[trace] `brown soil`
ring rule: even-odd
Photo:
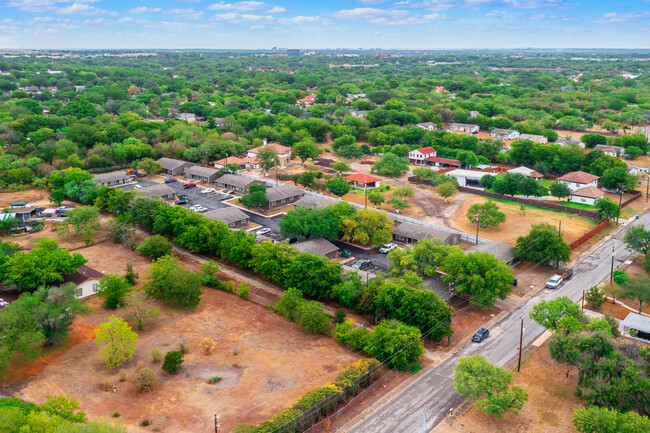
[[[469,302],[465,300],[456,298],[452,303],[455,313],[452,319],[451,326],[454,332],[451,338],[451,342],[452,346],[457,344],[464,338],[480,329],[483,323],[486,323],[495,316],[501,312],[500,308],[494,307],[487,309],[482,309],[476,306],[472,306],[468,308]],[[446,338],[442,341],[445,348],[448,348]]]
[[[31,205],[44,202],[50,204],[48,199],[49,195],[49,191],[38,189],[27,190],[7,193],[0,193],[0,209],[8,208],[10,203],[17,202],[27,202]]]
[[[472,407],[450,425],[445,420],[435,432],[446,433],[501,433],[506,432],[529,433],[558,433],[577,432],[571,422],[574,410],[583,406],[582,401],[575,396],[577,388],[577,371],[571,368],[569,378],[566,377],[567,365],[553,360],[545,343],[523,362],[521,372],[514,374],[513,384],[522,386],[529,396],[529,400],[525,403],[519,415],[507,414],[500,419],[488,416],[474,407]]]

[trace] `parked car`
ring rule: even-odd
[[[200,205],[195,205],[191,207],[190,210],[194,212],[204,212],[208,210],[208,209]]]
[[[361,259],[356,262],[352,265],[352,268],[362,270],[368,268],[372,263],[372,259],[366,258],[365,259]]]
[[[180,199],[175,202],[176,205],[181,205],[188,204],[188,200],[186,199]]]
[[[343,258],[350,258],[352,255],[351,251],[347,249],[341,249],[340,251],[342,259]]]
[[[191,187],[196,187],[196,183],[190,182],[188,183],[186,183],[183,187],[184,189],[193,188]]]
[[[172,177],[169,177],[165,178],[164,184],[165,183],[170,183],[177,182],[177,179]]]
[[[272,229],[264,227],[255,231],[255,233],[259,235],[263,235],[268,233],[272,231],[270,230]]]
[[[57,212],[65,212],[69,210],[71,210],[66,206],[61,206],[57,208],[54,210]]]
[[[476,332],[472,339],[473,342],[481,342],[487,338],[488,338],[489,334],[489,330],[485,328],[482,328]]]
[[[214,188],[204,188],[201,192],[201,194],[208,194],[216,192]]]
[[[227,200],[233,198],[234,196],[230,194],[225,194],[220,197],[220,200]]]
[[[137,184],[132,188],[137,189],[141,189],[142,187],[142,185]]]
[[[545,288],[555,289],[557,288],[562,284],[563,280],[563,279],[561,275],[558,274],[553,276],[547,281]]]
[[[388,243],[390,244],[386,244],[379,248],[379,252],[383,254],[387,254],[397,248],[397,244],[395,243]]]
[[[184,200],[188,200],[187,196],[183,194],[179,194],[178,197],[180,199]]]

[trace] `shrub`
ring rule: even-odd
[[[594,309],[598,310],[602,306],[605,301],[605,297],[603,293],[595,286],[593,286],[587,291],[585,295],[585,299]]]
[[[158,383],[158,378],[152,370],[148,368],[142,368],[136,373],[135,383],[136,389],[141,392],[148,392],[154,390]]]
[[[213,376],[207,380],[207,383],[212,384],[219,382],[223,378],[220,376]]]
[[[114,418],[118,418],[120,417],[120,413],[119,411],[115,411],[114,413],[113,411],[112,417]]]
[[[219,265],[214,262],[207,262],[201,265],[201,275],[202,283],[208,287],[213,288],[217,288],[220,281],[216,278],[216,274],[220,271]]]
[[[335,313],[335,320],[337,324],[340,324],[344,322],[347,315],[346,311],[338,310]]]
[[[156,348],[151,349],[152,361],[154,363],[158,363],[160,360],[162,356],[162,352],[158,349]]]
[[[628,281],[629,280],[629,276],[626,272],[616,269],[613,273],[613,281],[617,284],[621,285]]]
[[[181,365],[184,361],[182,352],[177,351],[169,351],[165,356],[161,369],[169,374],[173,375],[177,373]]]
[[[53,415],[56,415],[64,419],[77,423],[84,423],[87,421],[87,417],[85,413],[78,410],[80,404],[75,400],[68,396],[47,396],[47,401],[40,406],[43,410]]]
[[[421,371],[423,367],[419,364],[414,364],[409,367],[408,372],[410,374],[415,374],[420,371]]]
[[[140,424],[143,427],[147,427],[151,424],[149,420],[150,419],[144,419],[146,420],[142,420]]]
[[[208,337],[204,337],[200,342],[200,349],[202,354],[208,356],[215,352],[217,347],[215,341]]]
[[[241,284],[240,282],[238,293],[237,293],[241,298],[248,299],[249,297],[249,287],[247,283],[246,282],[242,282]]]
[[[325,313],[323,304],[316,301],[303,301],[299,302],[296,314],[296,321],[302,328],[308,332],[328,334],[330,332],[331,322],[330,317]]]
[[[611,329],[611,333],[614,338],[619,338],[621,335],[619,325],[619,321],[613,316],[609,314],[605,314],[604,317],[605,321],[609,324]]]
[[[148,256],[151,260],[155,260],[166,255],[170,255],[172,248],[172,243],[168,239],[163,236],[159,235],[155,235],[145,239],[137,248],[136,251],[143,255]]]

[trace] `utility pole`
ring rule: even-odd
[[[584,310],[584,302],[585,296],[585,292],[583,289],[581,304],[581,310]]]
[[[619,219],[621,210],[622,197],[624,193],[624,192],[622,189],[619,196],[619,208],[617,216],[616,223],[617,224],[619,223]]]
[[[613,245],[612,247],[612,253],[611,258],[612,256],[611,265],[610,280],[610,284],[613,283],[613,275],[614,265],[614,261],[616,254],[614,247]]]
[[[646,196],[646,204],[648,201],[648,195],[650,191],[650,173],[648,173],[646,177],[647,177],[647,181]]]
[[[214,425],[215,433],[218,433],[218,427],[220,427],[220,423],[218,421],[220,417],[220,415],[216,414],[214,416]]]
[[[476,236],[476,245],[478,245],[478,241],[479,227],[479,222],[480,220],[478,216],[477,215],[476,221],[477,225]]]
[[[561,242],[561,228],[562,222],[563,221],[559,220],[558,238],[558,242]]]
[[[520,341],[519,354],[517,371],[519,372],[520,370],[522,353],[523,339],[523,329],[524,331],[523,324],[523,317],[521,320],[520,337]]]
[[[365,205],[365,209],[367,209],[367,184],[364,184],[364,189]]]

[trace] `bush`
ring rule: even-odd
[[[151,349],[152,361],[154,363],[158,363],[160,360],[162,356],[162,352],[158,349],[156,348]]]
[[[337,324],[340,324],[344,322],[347,315],[346,311],[338,310],[335,313],[335,320]]]
[[[585,301],[595,309],[598,310],[602,306],[605,301],[605,297],[603,293],[595,286],[593,286],[586,292],[585,297]]]
[[[169,351],[165,356],[162,366],[162,370],[172,375],[176,374],[184,361],[182,352],[177,351]]]
[[[302,328],[308,332],[317,333],[329,334],[331,325],[330,317],[324,312],[324,306],[322,303],[315,301],[303,301],[299,302],[296,314],[296,321]]]
[[[177,258],[170,256],[164,256],[154,261],[147,274],[147,280],[144,285],[144,289],[147,295],[170,302],[176,306],[194,307],[199,304],[202,292],[201,287],[201,278],[198,272],[192,272],[180,264]]]
[[[145,239],[137,248],[136,251],[140,253],[149,257],[152,261],[164,256],[170,254],[172,249],[172,243],[167,239],[163,236],[159,235],[155,235]]]
[[[158,383],[158,378],[152,370],[148,368],[142,368],[136,373],[135,383],[136,389],[140,392],[148,392],[154,390]]]
[[[415,327],[404,324],[395,320],[382,321],[373,331],[369,336],[364,351],[370,355],[386,363],[389,368],[396,368],[403,371],[412,363],[417,361],[424,352],[423,346],[421,340],[421,331]]]
[[[217,346],[214,340],[208,337],[204,337],[200,342],[200,349],[202,354],[208,356],[212,354],[216,351]]]
[[[207,380],[207,383],[212,384],[216,383],[222,380],[222,377],[220,376],[213,376]]]
[[[240,282],[239,288],[237,293],[241,298],[248,299],[249,297],[249,287],[247,283],[246,282],[242,282],[241,284]]]
[[[183,355],[189,353],[189,347],[188,347],[186,342],[184,341],[182,341],[179,346],[179,350]]]
[[[619,338],[621,335],[619,325],[619,321],[613,316],[609,314],[605,314],[604,316],[604,320],[609,324],[611,329],[611,333],[614,338]]]
[[[629,280],[629,276],[626,272],[616,269],[613,273],[613,281],[617,284],[622,285]]]
[[[79,408],[79,403],[71,397],[65,396],[47,396],[47,402],[41,405],[41,408],[52,415],[56,415],[64,419],[77,423],[84,423],[87,421],[87,417],[85,413],[78,410]]]

